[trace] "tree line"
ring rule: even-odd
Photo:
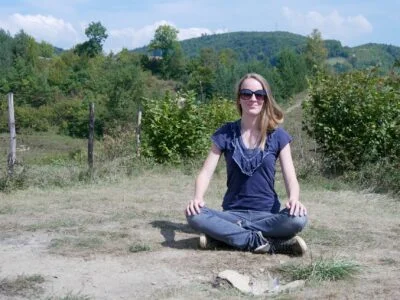
[[[108,36],[106,28],[99,22],[91,22],[85,31],[88,40],[67,50],[59,51],[52,45],[46,42],[38,42],[22,30],[13,36],[0,28],[0,94],[14,93],[17,123],[17,130],[28,130],[45,131],[54,127],[61,133],[79,137],[86,136],[88,102],[96,103],[96,134],[101,137],[106,131],[122,124],[134,122],[137,111],[145,99],[159,99],[164,97],[166,92],[171,94],[193,91],[197,103],[205,103],[222,98],[233,99],[234,85],[241,76],[248,72],[257,72],[269,79],[275,96],[280,102],[307,88],[306,77],[313,72],[315,65],[321,64],[326,58],[326,52],[319,32],[315,31],[307,39],[306,47],[301,51],[283,48],[272,62],[269,58],[259,60],[241,61],[236,52],[229,48],[218,50],[211,48],[202,48],[197,56],[186,56],[177,38],[178,30],[168,25],[161,25],[156,31],[146,53],[137,53],[124,49],[117,53],[104,54],[103,45]],[[0,124],[0,131],[7,131],[7,123],[5,101],[0,101],[0,111],[2,118]]]

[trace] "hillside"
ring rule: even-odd
[[[261,60],[267,59],[274,65],[274,59],[282,49],[289,49],[298,52],[302,51],[306,45],[307,37],[294,33],[277,31],[275,32],[233,32],[221,34],[207,35],[182,41],[180,42],[185,55],[191,57],[198,55],[202,48],[211,48],[217,51],[224,49],[230,49],[235,52],[239,61],[246,62],[254,60],[262,61]],[[353,68],[358,69],[362,69],[373,66],[380,65],[384,72],[391,68],[396,58],[400,58],[400,47],[391,45],[370,43],[354,47],[342,46],[341,42],[336,40],[325,40],[325,45],[328,51],[328,63],[332,65],[336,71],[341,72],[347,71]],[[147,53],[147,47],[143,47],[132,50],[135,52]]]
[[[188,39],[181,42],[182,47],[186,55],[191,56],[196,56],[201,48],[212,48],[217,51],[224,49],[231,49],[238,54],[238,59],[242,61],[249,61],[254,59],[261,60],[265,58],[272,58],[283,49],[291,49],[299,52],[306,44],[306,38],[303,36],[287,32],[234,32],[215,35],[205,35],[199,38]]]
[[[201,48],[211,48],[217,51],[224,49],[230,49],[236,52],[240,61],[249,61],[254,59],[261,60],[265,58],[272,58],[283,49],[290,49],[300,51],[306,45],[306,37],[300,35],[287,32],[232,32],[228,33],[209,35],[204,35],[198,38],[187,39],[180,42],[185,55],[192,57],[198,55]],[[133,50],[134,52],[147,53],[147,47],[142,47]]]

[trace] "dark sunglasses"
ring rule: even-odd
[[[249,100],[251,99],[253,94],[255,95],[256,100],[260,101],[264,100],[264,98],[267,94],[268,93],[264,90],[258,90],[253,92],[252,90],[248,89],[241,89],[239,92],[240,98],[244,100]]]

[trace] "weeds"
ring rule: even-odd
[[[41,275],[35,274],[30,276],[24,275],[19,275],[16,279],[12,280],[5,278],[0,281],[0,294],[8,296],[20,296],[24,297],[25,296],[34,294],[36,295],[43,292],[43,288],[38,285],[44,282],[44,278]]]
[[[348,260],[342,259],[326,259],[320,258],[306,265],[302,264],[288,264],[280,267],[279,270],[290,277],[293,280],[305,280],[310,282],[333,281],[342,280],[350,278],[359,271],[360,267],[357,263]]]
[[[129,252],[134,253],[148,251],[152,250],[151,249],[151,247],[149,245],[143,244],[134,244],[130,246],[129,247]]]
[[[89,300],[93,299],[93,298],[87,295],[83,295],[79,293],[73,294],[75,293],[69,292],[68,294],[62,297],[50,297],[45,299],[48,300]]]
[[[52,239],[50,243],[50,248],[54,248],[56,249],[70,247],[74,249],[96,249],[103,245],[104,241],[101,239],[97,237],[81,237],[77,238],[73,237],[64,237],[66,238]]]

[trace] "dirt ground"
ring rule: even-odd
[[[400,299],[400,252],[399,248],[400,222],[400,201],[384,195],[346,191],[332,191],[315,184],[302,184],[302,200],[308,206],[310,221],[302,235],[309,246],[309,253],[304,258],[294,258],[282,255],[259,255],[226,249],[218,250],[198,250],[197,245],[198,235],[187,226],[183,214],[183,209],[193,192],[193,176],[170,170],[164,173],[149,171],[119,183],[77,187],[66,189],[39,190],[35,189],[0,195],[0,295],[0,299],[202,299],[244,299],[257,297],[244,295],[231,288],[214,286],[216,275],[223,270],[231,269],[259,280],[266,279],[270,276],[285,280],[276,268],[285,263],[307,263],[319,258],[347,258],[361,265],[360,272],[351,280],[308,284],[300,290],[283,295],[277,295],[278,299]],[[38,289],[7,290],[1,283],[5,280],[11,283],[19,276],[41,275],[45,281],[38,284]],[[207,205],[218,209],[224,190],[224,172],[216,174],[207,197]]]

